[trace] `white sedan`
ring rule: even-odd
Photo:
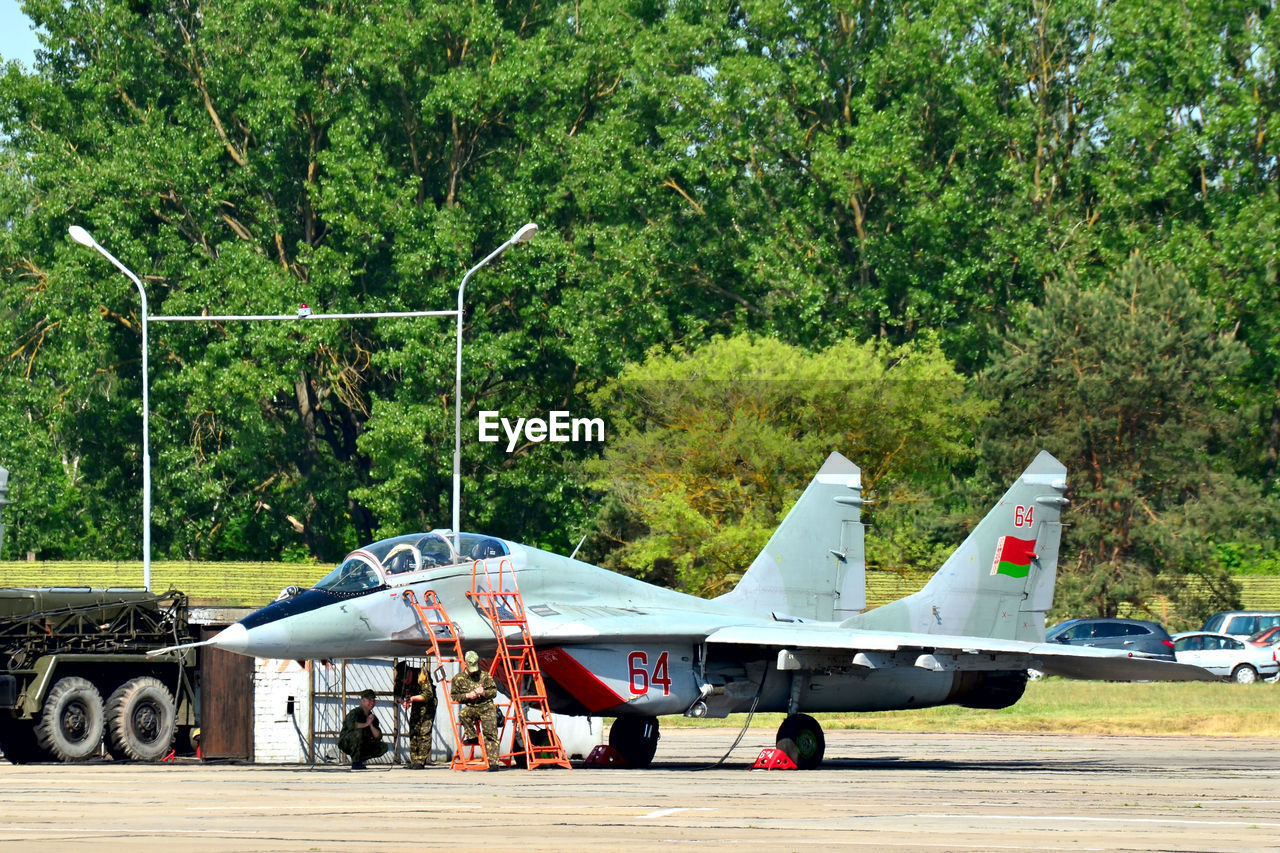
[[[1262,678],[1273,678],[1280,670],[1277,654],[1273,647],[1258,647],[1229,635],[1210,632],[1185,632],[1173,636],[1175,655],[1177,662],[1197,665],[1223,677],[1241,683],[1250,683]]]

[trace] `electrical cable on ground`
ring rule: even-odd
[[[695,768],[693,770],[708,770],[722,766],[729,757],[733,750],[737,748],[749,727],[758,706],[768,674],[767,667],[764,672],[743,726],[734,742],[719,760],[709,765]]]

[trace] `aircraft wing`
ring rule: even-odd
[[[705,639],[708,644],[747,645],[777,648],[779,669],[798,669],[843,659],[842,663],[874,669],[897,666],[914,666],[931,670],[1011,670],[1033,668],[1048,674],[1077,679],[1120,681],[1220,681],[1219,677],[1200,667],[1164,660],[1132,656],[1123,652],[1097,648],[974,637],[832,628],[823,625],[798,624],[733,626],[713,630]]]

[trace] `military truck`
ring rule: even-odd
[[[171,754],[178,730],[196,725],[196,650],[190,649],[147,657],[147,652],[192,641],[187,624],[187,597],[175,589],[158,595],[144,590],[82,588],[0,588],[0,728],[0,750],[13,763],[54,760],[72,762],[99,756],[104,748],[115,759],[156,762]]]

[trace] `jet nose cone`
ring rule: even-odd
[[[216,647],[233,653],[246,654],[249,646],[249,633],[243,625],[237,623],[231,625],[212,638],[211,644]]]
[[[226,651],[251,657],[264,658],[293,658],[297,657],[290,641],[288,632],[282,624],[282,620],[277,619],[268,623],[248,626],[242,621],[229,626],[209,640],[209,644]]]

